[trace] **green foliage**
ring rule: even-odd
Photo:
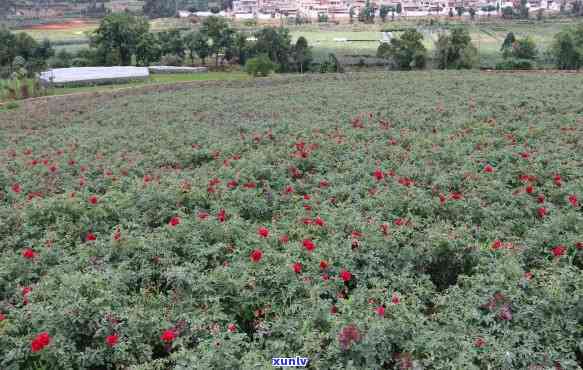
[[[312,369],[578,369],[583,365],[580,348],[583,337],[583,215],[582,133],[579,129],[581,74],[482,74],[464,71],[435,71],[431,73],[366,73],[207,84],[203,88],[140,94],[135,91],[105,95],[61,98],[64,104],[45,109],[45,102],[30,102],[0,114],[0,143],[3,153],[0,168],[0,369],[268,369],[274,356],[306,356]],[[47,331],[51,343],[33,353],[32,340]],[[262,259],[254,263],[249,255],[260,248]],[[302,243],[308,238],[316,244],[310,253]],[[110,345],[107,338],[115,334],[118,342]],[[172,339],[163,341],[166,330]]]
[[[207,36],[209,43],[209,55],[215,55],[215,66],[218,66],[219,60],[221,54],[228,59],[231,57],[235,39],[235,31],[231,28],[224,18],[220,17],[213,16],[205,18],[203,22],[200,32]]]
[[[176,55],[182,58],[185,56],[185,44],[180,31],[176,29],[164,31],[157,33],[158,41],[160,46],[161,52],[164,55],[171,54]]]
[[[477,50],[471,41],[471,37],[467,29],[459,27],[451,30],[450,34],[441,33],[438,38],[435,44],[435,57],[437,64],[437,68],[442,69],[470,69],[475,67],[479,63]]]
[[[563,70],[568,69],[580,69],[583,65],[583,25],[579,25],[576,27],[570,27],[563,30],[556,35],[551,48],[551,52],[556,62],[556,67]]]
[[[370,23],[370,24],[374,23],[375,13],[375,9],[373,5],[374,4],[371,4],[370,0],[366,0],[365,6],[362,8],[359,14],[359,22]]]
[[[137,64],[143,66],[148,66],[153,63],[159,60],[162,54],[162,49],[160,45],[159,38],[152,33],[148,32],[143,34],[139,36],[138,42],[136,46],[135,55]]]
[[[288,29],[284,28],[265,27],[255,33],[255,38],[257,39],[252,46],[252,51],[254,55],[266,54],[270,60],[278,66],[278,71],[283,72],[288,72],[291,68],[291,60],[293,48],[291,42],[291,36]]]
[[[307,70],[312,61],[312,57],[311,48],[308,44],[307,39],[303,37],[299,37],[296,42],[296,43],[293,47],[292,54],[292,58],[297,67],[297,70],[301,73]]]
[[[533,61],[529,59],[522,59],[508,58],[501,62],[496,64],[495,69],[500,70],[529,70],[533,69]]]
[[[427,51],[422,42],[423,38],[422,34],[415,30],[407,30],[402,34],[400,38],[392,38],[390,43],[382,43],[379,47],[377,54],[378,57],[388,59],[392,64],[395,69],[405,70],[418,69],[422,69],[426,66]]]
[[[143,13],[150,18],[158,18],[171,17],[175,16],[178,5],[179,0],[145,0],[143,7]]]
[[[263,76],[267,76],[276,69],[277,65],[271,61],[269,57],[265,54],[260,54],[259,56],[248,59],[245,65],[245,69],[248,74],[255,77]]]
[[[190,32],[184,36],[184,41],[185,47],[189,50],[191,58],[193,64],[195,55],[199,57],[204,65],[206,59],[210,54],[210,47],[208,37],[207,35],[201,32]]]
[[[132,64],[132,58],[136,52],[137,47],[140,41],[149,31],[149,23],[145,18],[135,16],[125,13],[118,13],[107,16],[103,19],[91,38],[91,45],[96,48],[103,50],[106,55],[108,61],[119,61],[119,64],[126,66]]]

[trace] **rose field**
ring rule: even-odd
[[[583,74],[543,73],[502,74],[452,71],[335,74],[217,82],[194,82],[180,85],[27,100],[12,109],[0,108],[0,369],[272,369],[272,357],[309,357],[308,369],[582,369],[583,357]]]

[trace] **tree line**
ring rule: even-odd
[[[457,27],[448,32],[441,33],[435,43],[433,59],[437,69],[466,69],[475,68],[479,63],[478,50],[473,43],[468,30],[462,27]],[[403,70],[424,69],[428,63],[429,53],[423,42],[423,34],[414,29],[404,31],[400,36],[380,45],[377,51],[377,57],[386,59],[389,67],[396,70]],[[557,69],[565,70],[577,70],[583,67],[583,24],[565,28],[555,35],[553,42],[547,53],[554,62]],[[533,38],[529,36],[518,38],[510,31],[501,46],[500,51],[504,61],[497,64],[495,69],[532,69],[540,52]]]

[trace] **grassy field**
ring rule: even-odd
[[[488,73],[473,71],[435,71],[294,76],[236,81],[214,81],[25,101],[0,116],[0,369],[128,368],[157,369],[271,369],[273,357],[306,357],[311,369],[580,369],[583,364],[583,207],[583,108],[583,74]]]

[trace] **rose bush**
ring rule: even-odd
[[[182,91],[120,97],[97,104],[83,97],[58,98],[71,103],[40,117],[21,110],[0,112],[0,369],[131,368],[244,369],[269,367],[271,357],[309,356],[311,368],[415,369],[575,369],[583,366],[583,170],[583,115],[579,100],[582,77],[575,75],[482,75],[472,72],[368,74],[243,82]]]

